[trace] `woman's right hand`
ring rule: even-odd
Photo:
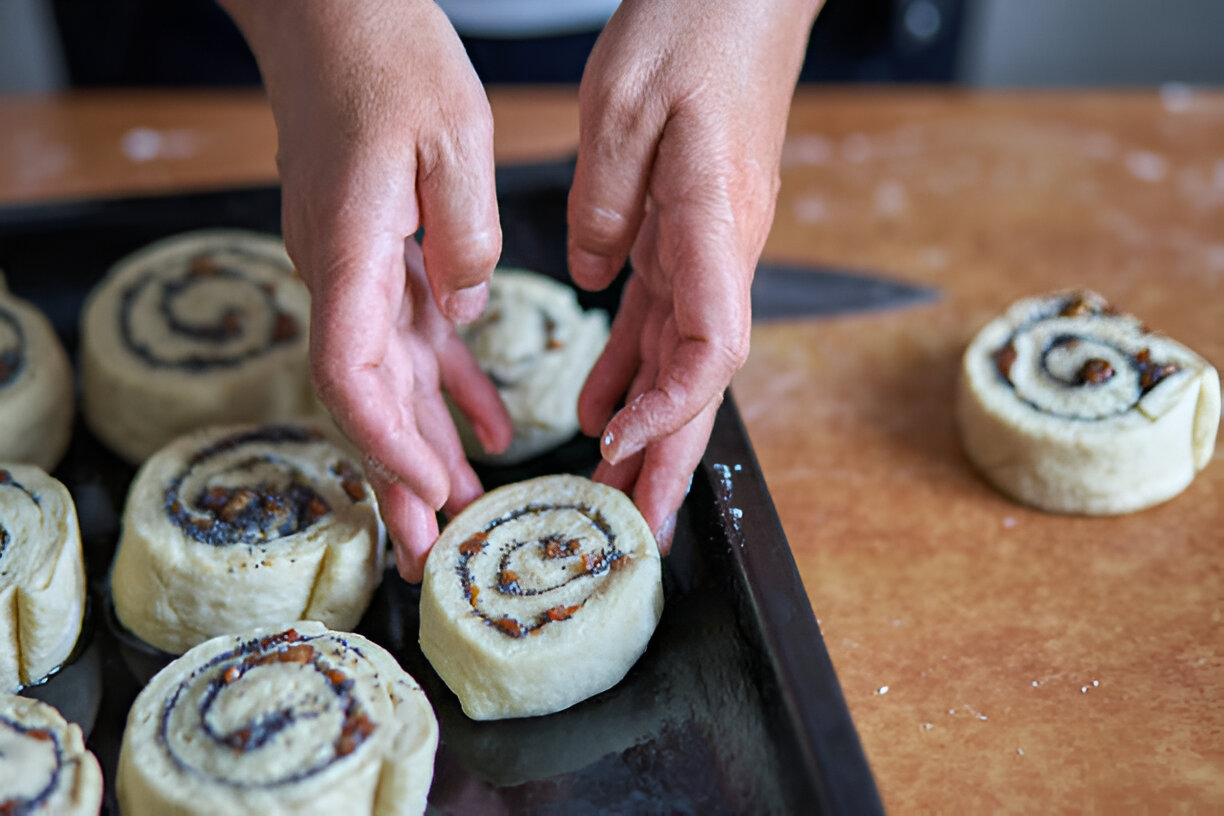
[[[418,582],[426,555],[438,534],[434,511],[456,512],[483,492],[467,461],[439,389],[443,385],[471,421],[483,446],[494,452],[510,444],[511,422],[494,388],[454,333],[453,322],[473,320],[483,309],[501,240],[494,185],[491,112],[483,90],[449,21],[432,2],[293,3],[222,0],[256,54],[277,124],[285,240],[290,256],[312,292],[311,367],[316,390],[344,432],[364,452],[403,577]],[[422,226],[425,234],[419,250],[413,237]]]

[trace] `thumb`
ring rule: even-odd
[[[482,95],[478,103],[467,106],[465,123],[439,136],[439,141],[423,143],[418,149],[417,191],[424,233],[422,243],[426,271],[434,298],[443,314],[454,322],[471,322],[483,311],[487,298],[487,284],[501,251],[501,236],[495,190],[491,113]]]
[[[646,194],[659,138],[666,120],[666,111],[650,104],[641,91],[627,94],[603,87],[602,73],[596,64],[584,77],[580,91],[580,141],[574,179],[568,202],[568,259],[572,277],[580,287],[597,291],[609,285],[623,267],[644,215]]]

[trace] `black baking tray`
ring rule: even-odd
[[[648,650],[618,686],[566,711],[540,718],[495,722],[470,722],[417,647],[419,591],[389,570],[358,630],[387,647],[426,690],[442,730],[428,812],[488,814],[726,813],[881,814],[880,800],[818,627],[743,425],[728,394],[677,522],[674,548],[664,563],[665,611]],[[264,187],[178,195],[0,207],[0,263],[12,291],[40,305],[74,354],[80,306],[88,291],[114,260],[156,238],[200,227],[240,227],[279,233],[280,190]],[[118,813],[112,785],[126,714],[144,681],[164,660],[135,646],[108,614],[107,573],[117,540],[122,503],[134,471],[102,446],[78,420],[70,450],[55,475],[69,487],[78,506],[89,579],[90,611],[74,658],[45,684],[22,692],[51,701],[84,728],[106,776],[105,813]],[[565,209],[572,162],[499,167],[498,186],[504,236],[503,262],[565,278]],[[590,473],[599,459],[596,442],[579,436],[557,450],[515,467],[477,468],[487,487],[551,472]],[[580,294],[584,306],[616,310],[619,285],[605,292]]]

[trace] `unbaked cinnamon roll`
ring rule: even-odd
[[[194,648],[159,672],[140,694],[130,710],[120,755],[117,783],[118,798],[125,816],[181,814],[294,814],[422,814],[431,782],[438,731],[432,708],[418,685],[384,649],[359,635],[330,631],[317,622],[299,622],[215,638]]]
[[[482,316],[469,325],[459,327],[459,333],[497,389],[513,421],[514,433],[509,449],[498,455],[484,451],[466,419],[457,411],[453,411],[466,454],[474,461],[512,465],[551,449],[573,437],[578,432],[577,400],[585,379],[608,340],[608,317],[603,311],[583,311],[573,289],[545,275],[524,270],[498,268],[491,279],[488,303]]]
[[[31,463],[49,472],[53,470],[65,452],[71,436],[75,405],[73,374],[66,352],[45,316],[33,305],[10,294],[0,278],[0,461]]]
[[[466,714],[473,719],[495,719],[547,714],[566,708],[617,684],[645,650],[661,614],[663,599],[659,553],[650,529],[628,497],[613,488],[576,476],[547,476],[499,488],[472,503],[446,527],[427,559],[420,601],[420,648],[458,698]]]
[[[68,659],[80,634],[85,605],[85,579],[80,535],[75,506],[66,487],[33,465],[0,464],[0,689],[14,691],[42,679]]]
[[[150,458],[140,470],[129,491],[110,584],[118,621],[147,643],[175,655],[213,636],[285,620],[314,619],[336,629],[350,629],[357,624],[382,576],[383,545],[375,498],[359,467],[320,431],[310,424],[211,427],[183,436]]]
[[[103,442],[134,464],[140,462],[175,437],[198,427],[225,423],[284,421],[317,411],[309,388],[307,354],[309,299],[303,283],[297,278],[279,237],[234,230],[207,230],[177,235],[155,243],[119,261],[92,292],[82,312],[81,337],[82,410],[90,427]]]
[[[12,695],[0,695],[0,813],[27,816],[96,816],[100,811],[103,788],[102,774],[96,758],[86,749],[80,728],[68,722],[51,706],[36,700]]]
[[[1220,414],[1221,393],[1218,373],[1206,360],[1179,343],[1148,330],[1138,318],[1112,309],[1101,295],[1086,290],[1020,300],[979,332],[964,354],[958,399],[958,416],[963,443],[970,460],[997,489],[1021,502],[1052,512],[1098,515],[1131,512],[1165,501],[1183,491],[1212,457]]]

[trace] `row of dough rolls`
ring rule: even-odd
[[[140,469],[130,488],[110,584],[117,621],[150,646],[182,656],[153,678],[130,712],[120,764],[119,793],[124,813],[203,812],[329,812],[418,813],[424,810],[437,740],[436,720],[423,693],[387,652],[352,633],[382,575],[382,530],[372,491],[346,449],[300,418],[320,411],[309,390],[306,360],[309,300],[278,238],[233,230],[208,230],[169,237],[120,260],[90,294],[81,317],[82,414],[96,437]],[[542,690],[529,672],[510,679],[501,700],[535,698],[484,716],[517,716],[564,708],[617,682],[644,650],[662,605],[657,550],[639,515],[593,494],[584,487],[591,506],[566,506],[594,523],[603,544],[578,552],[572,535],[554,560],[582,564],[542,621],[524,623],[539,646],[510,664],[569,662],[564,689]],[[581,311],[570,288],[528,272],[501,270],[495,280],[490,317],[462,333],[512,410],[516,441],[502,462],[522,460],[570,438],[577,430],[576,393],[608,335],[605,315]],[[38,573],[38,592],[0,586],[17,598],[11,630],[25,664],[6,667],[14,689],[59,666],[77,639],[84,600],[84,573],[72,499],[16,466],[0,474],[5,521],[22,540],[29,526],[63,529],[57,544],[41,546],[42,563],[15,547],[0,553]],[[0,430],[35,445],[13,453],[54,468],[67,446],[74,406],[71,367],[48,322],[30,305],[0,295]],[[97,813],[101,792],[95,759],[69,759],[81,772],[72,806]],[[51,801],[51,812],[72,812],[27,773],[6,802]],[[578,654],[582,637],[620,632],[610,654],[593,661]],[[63,737],[42,741],[83,750],[79,729],[64,723]]]
[[[233,229],[208,229],[168,236],[119,259],[89,294],[80,318],[81,408],[88,426],[109,448],[136,465],[185,432],[207,426],[248,422],[275,422],[324,413],[310,390],[307,358],[309,297],[278,236]],[[464,416],[454,411],[467,454],[475,460],[504,464],[518,463],[570,439],[578,430],[577,397],[586,376],[608,339],[608,320],[603,312],[582,310],[572,288],[545,275],[521,269],[497,269],[484,316],[458,330],[485,372],[492,378],[515,423],[511,448],[497,455],[483,451]],[[0,289],[0,459],[33,462],[51,471],[62,457],[70,438],[74,407],[72,373],[68,358],[49,323],[36,308]]]

